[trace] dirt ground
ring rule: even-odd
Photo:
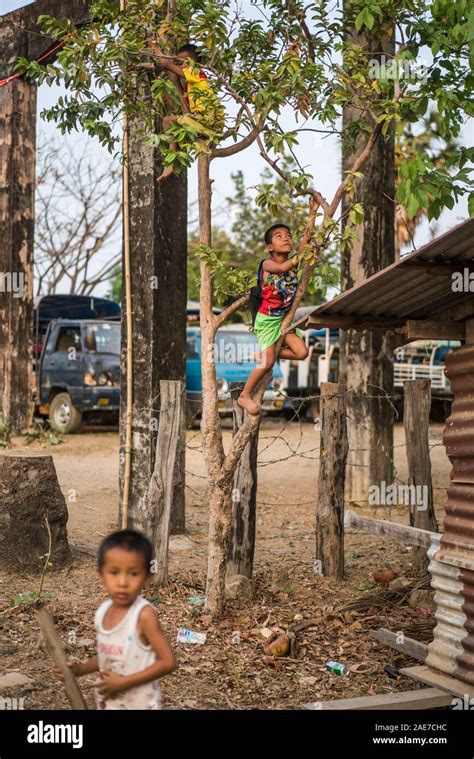
[[[345,531],[346,577],[341,583],[314,573],[314,511],[317,492],[319,433],[309,422],[301,425],[280,420],[265,420],[260,433],[257,532],[253,601],[230,601],[224,619],[215,625],[196,602],[205,589],[207,526],[206,480],[198,430],[188,431],[186,535],[171,538],[170,579],[164,588],[149,588],[144,595],[155,604],[162,624],[175,649],[179,668],[162,682],[165,709],[295,709],[308,702],[413,689],[418,686],[407,677],[389,678],[383,666],[409,666],[418,663],[372,640],[368,630],[383,626],[429,643],[434,620],[433,609],[417,606],[406,593],[380,595],[380,588],[359,590],[361,583],[373,583],[373,572],[389,562],[398,576],[410,577],[410,551],[396,540]],[[68,533],[75,561],[68,569],[47,572],[44,589],[58,629],[70,655],[86,658],[95,654],[94,611],[105,596],[95,572],[94,552],[102,537],[117,526],[118,432],[93,428],[79,435],[64,437],[61,446],[26,445],[17,439],[5,455],[25,449],[52,454],[69,512]],[[32,678],[30,683],[0,693],[25,698],[25,709],[68,709],[64,688],[53,679],[32,607],[28,603],[10,604],[15,595],[38,589],[38,576],[2,572],[0,576],[0,675],[15,671]],[[450,465],[441,442],[442,424],[429,428],[436,511],[440,528]],[[312,623],[296,633],[296,650],[283,659],[264,656],[264,629],[283,630],[311,619]],[[407,481],[403,426],[397,424],[395,438],[395,463],[399,479]],[[174,643],[180,626],[207,633],[206,644],[194,646]],[[408,523],[407,506],[378,510],[375,516]],[[324,668],[328,658],[348,663],[351,669],[348,677],[337,676]],[[81,680],[82,689],[92,709],[94,675]],[[360,507],[359,514],[374,515],[370,508]],[[230,440],[231,430],[225,429],[225,442]],[[356,608],[342,608],[351,602]]]

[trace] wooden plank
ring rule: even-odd
[[[346,420],[346,385],[329,383],[321,383],[321,422],[319,490],[316,508],[316,559],[320,564],[321,574],[341,579],[344,577],[344,498],[346,461],[348,452],[348,444]]]
[[[227,558],[226,572],[228,577],[235,575],[243,575],[251,579],[252,575],[255,544],[256,524],[257,463],[259,428],[244,449],[242,456],[237,466],[234,477],[232,502],[233,502],[231,527]],[[231,383],[231,393],[233,409],[233,434],[235,435],[244,422],[244,409],[239,406],[237,400],[245,383]]]
[[[408,469],[409,485],[415,487],[419,493],[423,495],[422,503],[410,503],[410,526],[432,532],[437,532],[438,528],[434,512],[434,507],[429,444],[429,419],[431,404],[431,383],[429,379],[416,379],[404,381],[404,423]],[[411,560],[414,576],[422,576],[427,572],[429,561],[424,547],[416,546],[412,549]]]
[[[181,401],[185,391],[184,381],[160,380],[160,417],[153,475],[150,481],[148,492],[148,512],[149,526],[148,530],[155,548],[156,565],[155,584],[162,584],[167,581],[168,573],[168,554],[171,517],[174,501],[174,487],[175,465],[179,437],[182,429],[182,415],[186,413]]]
[[[440,689],[446,692],[463,698],[467,696],[474,699],[474,686],[441,672],[436,671],[425,665],[418,665],[413,667],[399,669],[401,673],[417,681]]]
[[[72,708],[79,710],[87,710],[87,706],[81,692],[74,674],[68,665],[67,660],[62,642],[55,628],[53,619],[49,611],[44,607],[34,609],[42,631],[46,647],[50,656],[59,668],[63,678],[67,696]]]
[[[472,293],[464,293],[463,296],[469,298],[456,306],[452,306],[438,313],[437,315],[440,321],[462,321],[474,317],[474,299]],[[461,293],[456,296],[459,297]]]
[[[379,535],[396,539],[408,544],[418,546],[422,546],[427,549],[431,543],[432,536],[438,534],[429,531],[385,520],[378,520],[373,518],[361,516],[350,510],[346,510],[344,517],[344,527],[356,529],[373,534]]]
[[[421,339],[448,339],[463,340],[465,337],[465,326],[463,322],[426,320],[407,320],[406,329],[406,334],[409,341]]]
[[[415,269],[424,271],[427,274],[431,276],[444,276],[449,277],[458,272],[462,273],[466,270],[470,273],[474,271],[472,267],[472,261],[468,261],[464,264],[447,262],[443,263],[433,263],[429,261],[417,260],[407,261],[405,265],[410,269]]]
[[[370,636],[381,643],[397,650],[423,662],[425,661],[428,651],[428,646],[409,637],[405,636],[403,638],[403,642],[398,642],[398,635],[385,628],[380,628],[376,630],[372,628],[369,632]]]
[[[409,710],[434,709],[450,706],[451,696],[440,689],[433,688],[415,690],[337,700],[316,702],[304,705],[300,708],[307,710],[394,710],[398,709]]]
[[[360,330],[365,329],[385,331],[403,327],[405,323],[404,319],[391,318],[387,319],[377,317],[363,316],[350,316],[329,314],[327,315],[311,315],[308,317],[304,317],[296,323],[299,325],[304,324],[305,329],[312,327],[327,327],[345,329],[356,329]]]

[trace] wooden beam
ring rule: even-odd
[[[344,575],[344,502],[345,474],[348,445],[346,417],[347,390],[345,385],[323,381],[321,385],[321,423],[319,482],[319,490],[316,505],[316,560],[320,565],[321,575],[342,579]]]
[[[440,321],[463,321],[474,317],[474,293],[463,293],[465,294],[457,293],[453,293],[453,300],[460,297],[463,297],[463,301],[456,306],[454,306],[439,312],[437,316]]]
[[[398,641],[399,636],[385,628],[376,629],[371,629],[368,634],[377,641],[423,662],[425,661],[428,651],[428,646],[409,637],[403,635],[403,642]]]
[[[360,516],[351,510],[346,510],[344,518],[344,527],[356,529],[366,532],[396,539],[408,544],[427,548],[431,545],[431,537],[437,534],[430,531],[392,522],[387,520],[379,520],[368,517]]]
[[[367,329],[378,331],[394,330],[403,327],[405,323],[403,319],[362,316],[328,315],[320,314],[322,315],[310,315],[303,327],[304,329],[320,327],[340,328],[345,330],[350,329],[362,330]]]
[[[421,270],[430,276],[449,277],[454,273],[463,273],[467,270],[470,273],[474,273],[473,265],[471,261],[467,261],[464,263],[440,263],[438,262],[434,263],[417,259],[419,260],[408,261],[404,264],[407,268]]]
[[[0,76],[7,77],[14,73],[14,69],[19,57],[23,56],[33,60],[47,52],[58,41],[48,36],[37,24],[37,20],[40,15],[49,15],[62,19],[70,19],[76,24],[84,23],[88,19],[91,0],[37,0],[35,2],[4,15],[0,16],[0,59],[1,63]]]
[[[406,325],[406,333],[407,341],[411,341],[421,339],[444,339],[465,340],[465,325],[461,322],[433,320],[429,320],[407,320]]]
[[[176,458],[182,433],[182,425],[185,418],[185,381],[173,381],[161,380],[160,385],[160,408],[159,427],[156,448],[154,470],[149,484],[147,505],[149,525],[146,532],[152,536],[152,541],[155,549],[156,565],[156,573],[154,579],[156,585],[165,584],[168,578],[168,553],[171,522],[173,510],[180,506],[174,500],[174,482],[176,467]]]
[[[404,381],[404,424],[409,485],[420,489],[424,496],[422,504],[410,503],[410,526],[432,532],[438,531],[434,508],[429,441],[429,421],[431,402],[431,383],[429,379],[417,379]],[[422,576],[427,572],[429,561],[424,547],[414,546],[411,555],[412,573],[416,576]]]
[[[465,698],[474,699],[474,686],[441,672],[432,669],[424,664],[412,667],[399,669],[401,673],[419,682],[424,683],[461,698]]]
[[[323,701],[306,704],[300,708],[304,710],[412,710],[434,709],[448,707],[451,703],[451,696],[445,693],[442,689],[434,688],[421,689],[369,696],[358,697],[329,701]]]

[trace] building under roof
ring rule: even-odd
[[[445,506],[443,535],[434,534],[429,552],[431,581],[435,594],[437,622],[425,661],[426,666],[402,671],[415,677],[414,670],[423,670],[414,678],[430,684],[439,684],[439,672],[453,679],[443,681],[447,690],[464,693],[467,688],[474,687],[474,220],[471,218],[325,304],[314,309],[305,319],[305,327],[334,327],[393,331],[400,344],[423,338],[462,340],[464,344],[450,353],[446,360],[446,370],[454,395],[451,413],[446,423],[443,441],[453,466]]]
[[[444,234],[328,302],[317,307],[311,312],[304,327],[331,327],[382,330],[393,330],[400,335],[400,342],[426,338],[451,339],[464,339],[464,321],[474,316],[474,218],[470,218]]]

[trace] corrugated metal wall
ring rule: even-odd
[[[451,414],[446,423],[443,441],[452,464],[451,481],[448,488],[444,529],[441,539],[436,535],[429,552],[432,586],[435,592],[437,626],[434,631],[434,641],[430,644],[426,664],[453,676],[474,686],[474,345],[468,345],[454,351],[446,358],[446,373],[450,381],[454,395]]]

